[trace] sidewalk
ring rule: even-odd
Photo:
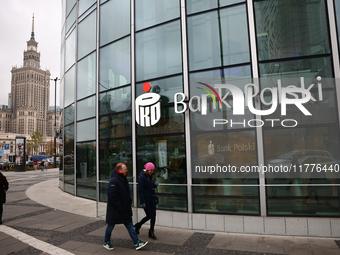
[[[0,225],[0,255],[15,254],[77,254],[81,255],[104,254],[204,254],[251,254],[255,255],[264,254],[329,255],[340,254],[340,250],[335,240],[324,238],[313,238],[278,236],[262,236],[192,231],[160,227],[156,226],[155,233],[158,239],[154,241],[147,237],[148,226],[143,226],[139,238],[150,243],[144,248],[135,252],[133,244],[124,226],[118,224],[112,232],[112,242],[115,248],[112,252],[102,247],[104,233],[106,225],[104,220],[95,217],[96,202],[70,195],[61,191],[58,186],[58,169],[50,169],[46,172],[3,172],[10,183],[10,188],[7,194],[7,202],[4,206],[3,225]]]

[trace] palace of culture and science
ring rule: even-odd
[[[24,136],[28,138],[37,130],[42,133],[44,142],[48,143],[54,135],[54,124],[55,114],[54,109],[49,111],[50,87],[50,71],[40,69],[40,52],[38,52],[38,43],[35,39],[34,28],[34,17],[33,15],[32,26],[32,30],[30,39],[27,43],[27,48],[24,52],[23,57],[23,67],[13,66],[11,72],[11,92],[9,95],[8,106],[3,106],[0,110],[0,150],[4,149],[4,144],[10,144],[11,153],[14,149],[14,142],[15,136]],[[59,111],[57,111],[57,128],[59,125]],[[44,151],[43,144],[39,151]]]

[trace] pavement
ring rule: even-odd
[[[154,255],[177,254],[181,255],[200,254],[219,255],[223,254],[258,255],[262,254],[275,255],[280,254],[305,255],[331,255],[340,254],[340,240],[331,238],[311,238],[303,237],[252,235],[208,232],[159,227],[155,228],[156,241],[148,238],[148,226],[143,226],[138,237],[143,241],[149,241],[149,244],[139,251],[135,251],[133,243],[123,225],[117,225],[112,233],[112,243],[116,249],[109,251],[103,248],[103,238],[106,226],[105,221],[95,215],[96,202],[70,195],[61,191],[58,186],[58,169],[49,169],[48,171],[2,172],[8,179],[10,188],[7,192],[7,202],[4,206],[3,223],[0,227],[0,255],[15,254],[27,254],[31,255],[40,254],[66,255],[71,254],[87,255],[110,254],[128,255],[133,254],[150,254]]]

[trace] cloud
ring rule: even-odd
[[[23,64],[23,53],[26,48],[26,42],[30,39],[32,27],[32,16],[34,12],[34,25],[35,39],[38,43],[38,50],[41,54],[41,62],[40,60],[41,70],[49,69],[51,73],[51,78],[60,77],[60,52],[61,30],[61,1],[51,0],[12,0],[10,1],[1,1],[0,6],[1,13],[0,18],[0,32],[1,36],[0,45],[0,54],[1,58],[0,65],[0,86],[1,90],[0,97],[0,104],[8,104],[8,94],[11,90],[11,70],[13,66],[21,67]],[[50,91],[50,105],[54,105],[54,82],[51,80]],[[59,82],[57,85],[57,105],[59,105]]]

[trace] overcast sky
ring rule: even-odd
[[[32,28],[32,17],[34,12],[34,25],[35,39],[38,43],[38,51],[41,54],[40,59],[41,70],[49,69],[51,74],[51,78],[60,77],[60,57],[61,23],[61,0],[0,0],[0,47],[1,55],[0,66],[0,104],[8,105],[8,95],[11,89],[11,70],[13,66],[23,67],[23,53],[27,46],[26,42],[30,39]],[[54,81],[51,81],[50,92],[50,106],[54,105]],[[59,105],[59,100],[60,80],[57,83],[57,105]]]

